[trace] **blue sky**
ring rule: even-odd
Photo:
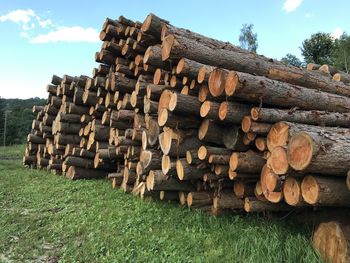
[[[270,57],[279,59],[289,52],[301,58],[300,49],[301,43],[313,33],[320,32],[329,32],[337,36],[343,32],[350,32],[350,21],[349,17],[350,1],[341,0],[334,2],[326,0],[256,0],[234,1],[185,0],[169,1],[152,0],[77,1],[48,1],[40,0],[34,1],[2,0],[0,4],[0,30],[1,34],[0,49],[0,96],[6,98],[13,98],[46,97],[45,86],[50,80],[52,74],[62,75],[66,73],[73,75],[91,75],[92,68],[97,65],[94,61],[94,53],[100,49],[101,43],[98,39],[98,34],[106,17],[116,18],[120,15],[142,22],[148,13],[152,12],[169,21],[175,26],[187,28],[191,30],[205,35],[237,44],[241,26],[245,23],[254,23],[254,30],[258,35],[258,53]]]

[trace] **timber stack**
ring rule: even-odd
[[[100,51],[95,53],[95,59],[100,65],[93,70],[92,76],[53,76],[51,83],[47,88],[49,95],[46,107],[33,107],[38,116],[33,122],[32,133],[28,135],[28,142],[24,160],[25,165],[49,169],[73,179],[110,178],[114,187],[139,196],[180,202],[184,206],[206,210],[215,214],[225,211],[240,210],[248,212],[285,211],[315,207],[350,207],[350,76],[327,65],[308,65],[307,69],[301,69],[239,48],[229,43],[213,39],[175,26],[151,13],[143,23],[133,21],[122,16],[116,20],[107,18],[99,36],[103,43]]]

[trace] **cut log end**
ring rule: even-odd
[[[180,160],[178,160],[176,161],[176,165],[177,177],[178,175],[179,180],[184,180],[184,171],[183,166]]]
[[[304,131],[293,136],[290,141],[288,145],[288,161],[292,168],[298,171],[304,170],[310,163],[313,155],[313,143],[312,138],[306,133]]]
[[[283,185],[283,191],[284,199],[286,203],[292,206],[297,206],[302,202],[301,189],[298,180],[292,177],[287,177]]]
[[[162,48],[161,52],[162,58],[163,61],[167,60],[170,56],[171,50],[174,44],[175,39],[174,35],[169,35],[165,37],[162,42]]]
[[[239,81],[238,75],[237,75],[235,71],[230,71],[227,75],[225,83],[225,92],[227,96],[231,96],[235,93],[237,85],[238,85]]]
[[[288,141],[289,131],[289,126],[283,122],[279,122],[279,123],[274,124],[271,128],[267,136],[267,146],[270,152],[271,151],[276,147],[279,146],[284,146],[286,145]]]
[[[198,150],[198,158],[201,160],[205,160],[207,156],[208,152],[205,146],[201,146]]]
[[[248,133],[250,129],[252,122],[252,121],[250,116],[247,116],[243,117],[241,124],[241,127],[243,132]]]
[[[350,253],[349,248],[349,226],[342,226],[340,223],[332,221],[333,222],[322,223],[320,224],[313,235],[313,239],[312,241],[315,248],[327,262],[348,262]]]
[[[198,138],[201,140],[203,140],[205,137],[208,131],[210,123],[210,120],[208,119],[204,119],[206,120],[203,120],[199,129],[198,134]]]
[[[277,147],[275,147],[271,153],[269,163],[274,173],[278,175],[282,175],[286,173],[288,170],[289,164],[288,166],[287,154],[286,150],[283,147],[279,146]]]
[[[158,116],[158,123],[160,127],[161,125],[161,127],[165,125],[168,119],[168,110],[166,109],[161,109]]]
[[[259,118],[260,113],[260,109],[257,107],[253,107],[251,110],[251,116],[252,120],[257,121]]]
[[[209,101],[204,101],[201,106],[200,111],[200,116],[204,118],[205,117],[209,114],[211,107],[211,102]]]
[[[197,82],[200,84],[202,84],[204,82],[206,74],[207,74],[207,70],[205,66],[202,66],[199,70],[197,78]]]
[[[229,165],[231,171],[236,171],[238,164],[238,154],[235,152],[233,152],[230,157],[229,164]]]
[[[177,65],[176,70],[176,74],[181,74],[181,73],[183,70],[185,66],[185,59],[183,58],[181,59],[180,59]]]
[[[225,120],[228,112],[229,107],[229,103],[227,102],[222,102],[219,107],[218,114],[220,120]]]
[[[209,90],[211,94],[213,97],[217,97],[223,94],[225,87],[225,78],[226,72],[220,69],[214,69],[210,74],[208,84],[209,82]]]
[[[301,187],[302,196],[305,201],[306,202],[310,204],[316,204],[318,200],[319,192],[320,190],[319,185],[315,177],[311,176],[307,176],[302,180]]]

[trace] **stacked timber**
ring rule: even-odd
[[[95,53],[95,61],[100,63],[90,76],[73,77],[66,75],[61,78],[54,76],[48,88],[49,96],[48,103],[44,108],[34,107],[39,116],[33,121],[33,130],[29,137],[23,164],[58,171],[72,179],[108,177],[112,182],[112,186],[135,195],[169,201],[178,201],[181,205],[216,213],[241,210],[248,212],[274,212],[315,207],[344,207],[350,204],[350,92],[345,73],[335,71],[332,67],[318,66],[301,69],[241,49],[229,43],[213,39],[175,26],[151,13],[143,23],[133,21],[122,16],[115,20],[107,18],[102,27],[100,38],[103,43],[100,51]],[[341,79],[336,79],[336,74],[341,74]]]

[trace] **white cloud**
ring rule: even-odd
[[[22,25],[22,29],[25,30],[30,30],[35,28],[35,24],[33,23],[28,24],[30,23],[28,23],[26,23]]]
[[[331,35],[334,39],[338,39],[342,36],[344,32],[340,27],[337,27],[332,31]]]
[[[54,42],[90,42],[92,43],[99,42],[99,32],[96,30],[92,28],[83,28],[78,26],[74,26],[72,27],[60,27],[58,30],[49,32],[48,34],[42,34],[32,38],[30,42],[34,44],[38,44]]]
[[[52,21],[50,19],[42,20],[38,19],[40,20],[38,21],[40,26],[43,28],[45,28],[51,25],[52,25]]]
[[[304,1],[302,0],[285,0],[284,4],[283,5],[283,11],[284,9],[287,13],[295,11],[301,4]]]
[[[24,10],[19,9],[10,12],[4,15],[0,16],[0,22],[10,21],[16,23],[21,23],[25,24],[30,22],[32,17],[36,16],[34,11],[30,9]]]

